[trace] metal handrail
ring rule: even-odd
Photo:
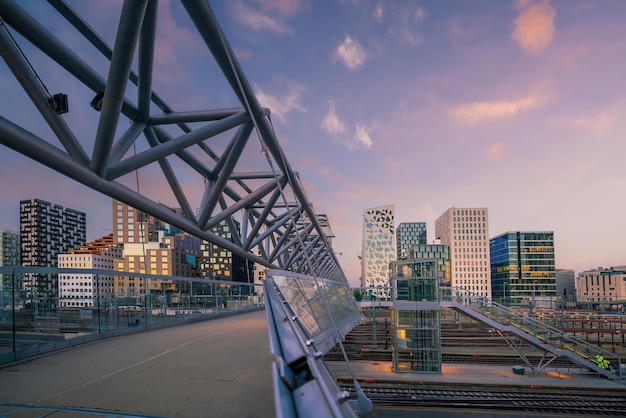
[[[596,355],[601,355],[604,359],[608,360],[619,376],[622,371],[622,359],[619,355],[571,335],[525,314],[493,301],[486,297],[472,292],[466,289],[454,287],[445,289],[441,294],[443,300],[455,301],[471,308],[483,315],[503,325],[513,326],[545,343],[562,350],[567,350],[589,361],[597,364]],[[451,295],[445,295],[445,291],[450,289]]]

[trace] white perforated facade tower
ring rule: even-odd
[[[365,210],[363,214],[363,228],[362,243],[361,266],[361,287],[386,288],[390,286],[389,273],[389,264],[396,259],[395,223],[394,216],[395,209],[394,205],[388,205]],[[384,294],[388,294],[387,288]]]
[[[491,298],[490,258],[489,245],[489,231],[488,208],[453,208],[446,210],[435,222],[435,237],[440,240],[441,244],[449,246],[451,286],[464,288],[474,293]]]

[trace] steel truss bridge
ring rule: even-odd
[[[228,92],[233,107],[174,108],[156,89],[155,60],[158,38],[168,29],[159,27],[157,0],[124,0],[117,22],[106,22],[110,28],[117,27],[113,46],[63,0],[51,0],[35,8],[48,7],[39,17],[26,11],[17,1],[0,0],[0,55],[6,65],[0,68],[2,80],[15,79],[32,105],[32,114],[18,120],[0,114],[0,143],[92,189],[131,206],[198,237],[273,270],[265,285],[271,344],[276,363],[273,367],[277,416],[352,416],[371,407],[371,402],[361,396],[356,403],[337,387],[320,358],[362,319],[346,279],[322,225],[296,173],[285,156],[273,129],[270,110],[261,106],[207,0],[180,0],[203,49],[196,52],[202,64],[215,69],[197,89],[210,99],[219,87]],[[140,169],[159,174],[163,187],[182,210],[178,213],[160,204],[154,196],[133,187],[133,177]],[[72,94],[49,92],[45,80],[59,75],[72,86]],[[225,221],[233,233],[230,241],[213,232],[212,228]],[[65,30],[54,34],[45,24],[51,19],[62,19]],[[190,190],[201,190],[197,205]],[[190,172],[196,180],[194,187],[187,185]]]

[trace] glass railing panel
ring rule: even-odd
[[[309,338],[314,335],[319,334],[322,328],[328,326],[329,320],[323,306],[323,302],[320,296],[316,296],[317,286],[315,282],[311,280],[305,280],[285,275],[272,275],[271,278],[277,286],[281,294],[302,325]]]
[[[321,335],[334,335],[336,330],[340,330],[350,324],[354,325],[363,318],[358,308],[352,289],[345,283],[328,280],[277,270],[268,270],[267,280],[271,280],[275,285],[278,291],[296,317],[307,337],[315,339]]]
[[[4,280],[0,295],[0,365],[32,356],[116,334],[133,332],[209,318],[225,313],[265,307],[260,285],[195,278],[163,276],[106,270],[41,268],[16,266],[1,266],[0,271]],[[98,275],[82,281],[72,294],[54,294],[39,296],[25,290],[24,280],[33,274]],[[113,294],[112,286],[97,286],[108,277],[108,283],[130,276],[142,284],[136,294]],[[88,297],[87,282],[96,288],[105,288],[99,295]]]

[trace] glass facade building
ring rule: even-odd
[[[396,231],[396,250],[397,260],[403,260],[407,259],[409,250],[413,248],[416,245],[427,243],[427,230],[425,222],[413,222],[411,223],[400,223]]]
[[[393,370],[397,372],[441,372],[441,340],[438,267],[437,260],[409,260],[391,262],[390,275],[392,287],[392,329],[393,337],[392,358]]]
[[[576,276],[574,270],[568,269],[555,269],[556,285],[556,294],[557,300],[561,300],[567,302],[571,302],[576,301]]]
[[[491,274],[493,299],[504,304],[512,306],[527,306],[532,302],[550,303],[556,296],[556,279],[554,249],[554,233],[550,231],[515,231],[504,233],[490,239]]]
[[[437,244],[422,244],[418,245],[415,245],[408,251],[408,260],[415,260],[432,259],[436,260],[438,272],[439,282],[440,286],[450,286],[450,265],[449,248],[447,245]]]

